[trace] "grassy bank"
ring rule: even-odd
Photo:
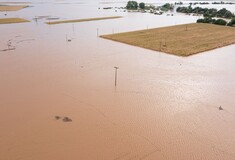
[[[18,18],[3,18],[5,19],[0,19],[0,24],[4,24],[17,23],[30,22],[30,21],[24,19]]]
[[[81,19],[71,20],[65,20],[59,21],[45,22],[50,25],[56,24],[67,23],[85,22],[88,21],[94,21],[101,20],[112,19],[121,18],[121,16],[113,16],[111,17],[106,17],[92,18]]]
[[[25,8],[29,6],[26,5],[16,5],[12,6],[4,5],[1,6],[0,4],[0,11],[17,11]]]
[[[100,37],[132,45],[144,48],[167,53],[179,56],[189,56],[198,53],[229,45],[235,43],[235,28],[210,24],[203,24],[193,23],[195,24],[179,25],[173,26],[153,29],[136,31],[109,35],[104,35]]]

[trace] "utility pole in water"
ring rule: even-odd
[[[97,37],[99,37],[99,28],[97,28]]]
[[[117,70],[120,68],[115,66],[114,69],[115,67],[115,88],[117,84]]]

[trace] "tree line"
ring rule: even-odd
[[[138,8],[143,9],[145,8],[145,3],[142,2],[138,4],[136,1],[128,1],[126,8],[130,10],[137,10]]]
[[[182,13],[191,14],[189,13],[199,14],[203,15],[204,18],[200,19],[197,20],[197,23],[209,23],[219,25],[235,26],[235,17],[234,13],[233,13],[225,8],[218,10],[214,8],[204,8],[198,7],[192,8],[191,5],[187,7],[178,7],[176,11]],[[224,19],[232,19],[228,22]]]
[[[142,2],[138,4],[138,2],[134,1],[128,1],[126,7],[126,9],[131,10],[136,10],[140,9],[145,10],[143,9],[148,10],[152,9],[154,10],[158,9],[162,11],[166,12],[170,10],[173,10],[174,9],[174,5],[169,3],[167,3],[159,7],[156,7],[152,5],[146,5],[146,4]]]
[[[232,19],[228,22],[223,19],[215,19],[208,17],[206,17],[202,19],[198,19],[197,22],[198,23],[207,23],[219,25],[223,25],[226,26],[224,25],[235,27],[235,18]]]
[[[190,13],[201,14],[205,17],[208,17],[213,18],[211,17],[225,18],[230,19],[235,17],[235,15],[230,11],[225,8],[218,10],[214,8],[209,8],[211,9],[198,7],[193,8],[190,6],[186,7],[178,7],[176,11],[182,13]]]

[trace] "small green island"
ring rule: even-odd
[[[140,12],[145,13],[147,12],[152,13],[158,15],[162,15],[164,12],[171,11],[174,9],[174,5],[169,3],[167,3],[161,6],[155,6],[151,4],[145,4],[144,2],[140,2],[139,4],[135,1],[128,1],[126,7],[126,9],[130,12]]]

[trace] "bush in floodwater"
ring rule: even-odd
[[[128,9],[137,10],[138,8],[138,3],[135,1],[128,1],[126,8]]]
[[[174,9],[174,5],[169,3],[167,3],[163,5],[162,4],[161,9],[162,11],[166,11],[173,10]]]
[[[145,9],[145,3],[141,2],[140,4],[139,2],[139,8],[141,9]]]

